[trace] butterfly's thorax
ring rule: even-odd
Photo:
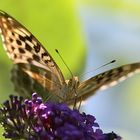
[[[65,102],[66,102],[73,99],[77,96],[77,91],[79,84],[79,82],[78,77],[74,76],[70,79],[69,80],[65,80],[65,84],[63,85],[61,89],[61,93],[63,97],[62,97],[64,101]]]

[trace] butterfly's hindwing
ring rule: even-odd
[[[51,90],[54,89],[58,88],[57,85],[48,83],[46,83],[47,78],[46,80],[44,77],[41,77],[43,73],[45,73],[47,72],[42,69],[38,69],[37,67],[29,65],[30,64],[15,64],[12,69],[11,72],[11,79],[14,85],[15,91],[20,95],[23,97],[30,98],[33,92],[35,92],[39,94],[42,98],[48,101],[50,100],[51,101],[58,102],[60,100],[58,96],[51,93],[56,93]],[[27,70],[29,71],[30,68],[31,76],[23,70]],[[57,88],[51,87],[55,85],[55,86]],[[35,77],[31,77],[34,76],[37,76]],[[57,90],[58,92],[58,89]]]

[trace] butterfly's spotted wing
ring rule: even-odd
[[[30,98],[33,92],[35,92],[39,94],[42,98],[48,101],[60,102],[58,101],[60,100],[58,96],[56,96],[55,91],[58,91],[58,87],[54,88],[52,92],[50,92],[50,87],[47,87],[51,85],[47,83],[51,81],[49,81],[44,77],[42,77],[41,72],[41,70],[45,71],[43,69],[39,69],[39,68],[32,65],[25,64],[19,63],[21,64],[14,64],[12,69],[11,72],[11,80],[14,85],[14,88],[17,93],[23,97]],[[28,75],[23,69],[23,68],[27,68],[30,72],[30,73],[32,76]],[[51,93],[53,92],[54,94]],[[33,75],[34,77],[33,79]],[[29,66],[29,69],[28,68]],[[46,71],[45,72],[46,74]]]
[[[41,68],[45,70],[46,73],[44,74],[47,80],[52,82],[48,82],[48,86],[50,91],[56,89],[58,90],[64,82],[64,78],[59,68],[50,55],[47,51],[41,44],[28,30],[12,17],[10,16],[6,13],[2,11],[0,11],[0,26],[3,44],[4,44],[4,47],[10,59],[12,59],[15,64],[20,63],[30,64]],[[23,69],[28,69],[27,67]]]
[[[80,84],[78,90],[77,90],[79,97],[82,97],[84,99],[94,94],[98,89],[102,89],[103,90],[107,88],[115,85],[129,77],[130,77],[135,74],[138,73],[140,73],[140,63],[131,63],[133,64],[124,65],[114,69],[109,70],[100,74],[85,81]]]

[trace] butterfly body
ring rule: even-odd
[[[101,89],[105,89],[109,87],[113,86],[131,76],[136,73],[140,72],[140,62],[124,65],[117,68],[106,71],[91,78],[83,82],[79,82],[78,77],[72,76],[69,80],[65,80],[64,76],[58,66],[55,62],[52,57],[39,41],[22,25],[16,20],[12,17],[6,13],[0,10],[0,32],[2,37],[2,41],[7,54],[14,64],[18,64],[18,67],[13,70],[13,74],[12,81],[17,84],[19,89],[19,84],[25,88],[28,93],[23,95],[27,96],[36,91],[33,83],[39,84],[44,89],[45,93],[43,92],[42,96],[52,96],[51,100],[55,99],[56,102],[61,102],[72,103],[76,100],[86,99],[87,98],[94,94],[97,90]],[[30,82],[28,78],[22,78],[22,74],[25,76],[30,76]],[[16,79],[18,79],[19,82],[16,82]],[[31,91],[27,88],[32,88]],[[28,85],[28,82],[32,85]]]
[[[77,90],[79,86],[79,80],[77,76],[73,76],[71,79],[67,80],[65,80],[66,86],[62,89],[62,93],[65,95],[63,95],[66,102],[72,101],[78,97],[78,93]]]

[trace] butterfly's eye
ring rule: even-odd
[[[68,82],[70,86],[72,83],[72,79],[69,79],[69,82]]]

